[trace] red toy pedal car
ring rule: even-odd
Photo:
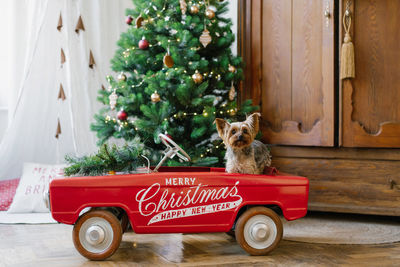
[[[233,230],[237,241],[245,251],[252,255],[265,255],[276,247],[282,238],[283,228],[280,218],[273,210],[280,209],[287,220],[293,220],[305,216],[307,209],[309,183],[307,178],[273,173],[269,175],[255,175],[228,173],[222,168],[198,167],[161,167],[162,163],[169,157],[179,156],[182,160],[190,160],[189,156],[167,136],[161,134],[160,138],[167,147],[164,158],[154,169],[147,168],[147,173],[92,177],[75,177],[53,180],[50,185],[48,198],[53,218],[60,223],[75,224],[73,231],[73,238],[75,246],[82,255],[93,260],[102,260],[112,255],[119,247],[123,234],[129,223],[136,234],[174,233],[229,232]]]

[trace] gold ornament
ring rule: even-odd
[[[199,11],[199,6],[195,4],[196,5],[192,5],[190,8],[190,13],[195,14],[197,14]]]
[[[209,19],[213,19],[215,17],[215,13],[212,9],[208,8],[207,9],[205,13],[205,14]]]
[[[174,66],[174,62],[172,58],[169,54],[168,52],[167,52],[164,57],[163,60],[163,62],[168,68],[172,68]]]
[[[136,23],[136,28],[138,28],[142,27],[144,20],[144,19],[140,14],[140,16],[136,18],[135,25]]]
[[[114,110],[116,106],[117,102],[118,96],[116,93],[116,92],[115,88],[114,90],[109,96],[110,106],[111,110]]]
[[[233,73],[236,72],[236,68],[233,66],[229,64],[228,70]]]
[[[118,80],[121,81],[125,81],[127,78],[125,74],[124,73],[120,73],[119,77],[118,75]]]
[[[179,1],[180,3],[180,8],[183,15],[185,15],[185,14],[187,10],[187,4],[185,0],[181,0]]]
[[[192,78],[196,84],[201,83],[203,81],[203,77],[201,73],[199,73],[196,69],[196,71],[192,76]]]
[[[155,103],[159,102],[161,100],[160,96],[156,90],[151,96],[151,101]]]
[[[235,99],[236,95],[236,90],[233,84],[233,82],[232,80],[231,87],[229,93],[229,100],[232,101]]]
[[[212,38],[209,31],[205,28],[201,35],[199,39],[201,43],[204,46],[202,47],[206,47],[212,40]]]

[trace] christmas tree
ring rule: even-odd
[[[192,158],[192,165],[222,165],[225,148],[216,133],[216,127],[212,124],[217,117],[232,120],[244,119],[245,114],[254,110],[250,101],[245,102],[241,108],[237,109],[236,98],[236,89],[243,76],[241,58],[233,55],[230,48],[235,38],[231,30],[232,24],[231,20],[222,16],[227,10],[228,1],[167,0],[133,0],[135,9],[127,11],[126,21],[130,26],[126,32],[122,33],[118,43],[119,47],[112,61],[112,69],[119,74],[117,78],[107,77],[109,84],[108,90],[101,90],[98,99],[106,106],[95,117],[95,121],[92,125],[92,130],[96,131],[100,145],[112,138],[123,138],[131,145],[144,145],[153,163],[159,161],[159,154],[164,148],[158,137],[159,133],[169,134]],[[170,165],[180,164],[179,162],[169,161]]]

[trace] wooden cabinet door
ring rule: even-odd
[[[246,64],[245,75],[246,79],[243,86],[242,99],[251,98],[255,105],[260,105],[262,117],[261,127],[264,141],[273,144],[316,146],[334,146],[334,140],[334,4],[333,0],[250,0],[241,2],[239,8],[244,8],[245,18],[241,17],[242,23],[242,32],[246,32],[241,37],[241,51]]]
[[[342,133],[342,145],[348,147],[381,147],[400,148],[400,15],[400,0],[353,0],[351,6],[352,16],[352,33],[355,50],[355,57],[356,75],[355,79],[342,81],[343,120]],[[342,10],[346,5],[346,1],[343,1]],[[344,15],[344,10],[340,13]]]

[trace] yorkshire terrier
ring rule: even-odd
[[[223,119],[217,118],[215,121],[219,135],[222,139],[227,148],[227,151],[225,157],[227,161],[226,164],[226,172],[231,173],[262,174],[265,167],[269,167],[271,163],[271,157],[269,149],[266,145],[257,140],[254,140],[259,130],[259,121],[260,113],[253,113],[252,115],[248,116],[246,120],[242,122],[229,123]]]

